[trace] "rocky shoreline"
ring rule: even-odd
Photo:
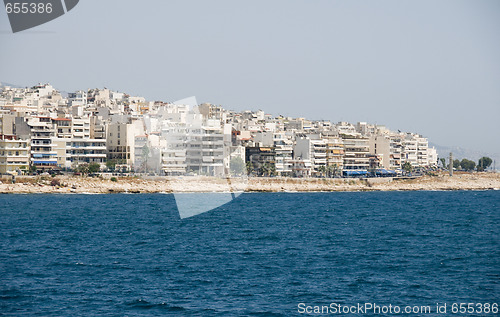
[[[228,186],[228,180],[211,177],[152,177],[146,178],[120,177],[115,181],[103,178],[59,176],[54,178],[47,176],[18,177],[14,185],[5,177],[0,185],[0,193],[5,194],[72,193],[102,194],[117,193],[165,193],[188,192],[222,192],[235,191],[258,192],[307,192],[352,191],[402,191],[425,190],[500,190],[500,173],[456,173],[453,177],[443,174],[432,176],[424,176],[412,179],[408,178],[335,179],[315,178],[267,178],[231,179]]]

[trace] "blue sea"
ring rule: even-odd
[[[198,216],[181,220],[177,211],[174,196],[166,194],[57,195],[0,195],[0,316],[300,316],[299,303],[309,307],[331,305],[355,305],[361,303],[408,306],[428,305],[435,309],[436,303],[447,303],[449,317],[452,303],[500,303],[500,191],[455,191],[449,192],[245,193],[228,204]],[[490,314],[455,314],[455,316],[499,316]],[[389,315],[365,312],[359,316]],[[444,316],[434,311],[427,316]]]

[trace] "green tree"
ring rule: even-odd
[[[82,174],[83,175],[85,175],[89,173],[89,164],[85,163],[81,164],[79,164],[75,169],[75,171]]]
[[[331,177],[330,178],[335,176],[337,172],[337,165],[335,164],[331,165],[328,165],[326,168],[326,173],[327,177]]]
[[[326,166],[321,165],[321,166],[318,167],[318,172],[320,175],[321,176],[325,176],[327,172],[327,170]]]
[[[109,170],[114,171],[115,169],[116,164],[117,164],[116,160],[109,160],[104,164],[106,164],[106,168]]]
[[[403,170],[407,173],[411,173],[411,172],[413,169],[413,167],[410,162],[405,162],[403,166]]]
[[[246,166],[247,174],[250,175],[254,173],[254,170],[255,168],[252,162],[251,161],[247,161],[249,162],[246,162]]]
[[[488,157],[483,157],[479,159],[477,166],[477,170],[479,171],[483,171],[487,169],[492,163],[492,159]]]
[[[267,162],[265,163],[261,166],[259,170],[259,174],[262,176],[267,176],[267,175],[269,171],[269,167]]]
[[[460,164],[461,168],[467,171],[471,171],[474,170],[476,165],[474,161],[469,160],[465,158],[460,162]]]
[[[460,162],[461,164],[460,160],[456,159],[454,160],[453,161],[453,168],[456,169],[460,169],[461,166]]]
[[[240,175],[244,172],[245,166],[245,164],[242,158],[240,157],[233,157],[230,162],[230,169],[232,174],[236,175]]]
[[[446,160],[447,159],[443,158],[438,159],[441,161],[443,168],[447,168]]]
[[[275,164],[270,162],[266,162],[261,166],[260,170],[260,174],[264,176],[272,176],[276,174]]]
[[[92,174],[96,173],[100,171],[100,164],[93,162],[88,165],[88,171],[91,175]]]
[[[270,167],[269,165],[269,176],[275,176],[277,175],[275,163],[273,162],[274,163],[269,163]]]
[[[34,165],[30,165],[29,170],[30,173],[35,173],[37,171],[37,167]]]

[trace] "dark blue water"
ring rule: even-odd
[[[0,195],[0,315],[11,316],[35,315],[42,316],[286,316],[298,314],[298,303],[310,305],[351,304],[368,302],[397,305],[434,305],[438,302],[498,303],[500,295],[500,191],[449,192],[281,193],[244,194],[229,204],[196,217],[179,221],[173,195]]]

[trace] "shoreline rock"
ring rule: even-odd
[[[200,176],[194,177],[156,177],[144,179],[131,177],[119,178],[117,182],[98,178],[62,176],[58,176],[57,186],[51,185],[51,179],[39,177],[18,177],[17,184],[0,183],[0,194],[92,194],[137,193],[218,192],[240,191],[251,192],[341,192],[364,191],[432,191],[467,190],[495,190],[500,188],[500,173],[456,173],[452,178],[444,174],[436,176],[424,176],[413,179],[382,178],[364,179],[286,178],[249,178],[247,183],[236,178],[230,180],[231,187],[226,179]]]

